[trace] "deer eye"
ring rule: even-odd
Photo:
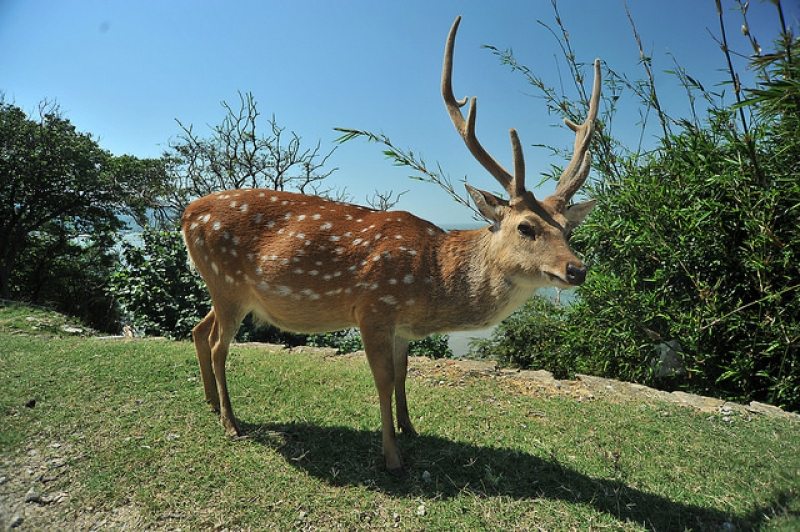
[[[526,223],[520,223],[517,228],[520,235],[527,239],[534,240],[536,239],[536,235],[534,230],[531,226]]]

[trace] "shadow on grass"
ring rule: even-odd
[[[400,436],[400,447],[411,476],[406,479],[397,479],[384,472],[379,433],[344,427],[324,427],[307,423],[267,424],[261,425],[241,423],[250,440],[276,450],[293,466],[333,486],[366,486],[392,496],[453,498],[465,492],[477,497],[503,496],[518,499],[549,499],[590,506],[623,522],[635,522],[655,531],[724,530],[731,524],[734,530],[758,530],[764,523],[764,517],[782,505],[778,502],[770,507],[757,508],[745,515],[733,515],[718,509],[679,502],[635,488],[616,478],[595,478],[579,472],[558,461],[554,456],[543,458],[506,448],[481,446],[463,442],[456,442],[432,435],[421,435],[413,438]],[[422,477],[426,470],[431,475],[428,480]]]

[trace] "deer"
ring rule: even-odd
[[[509,316],[540,288],[550,286],[568,289],[584,283],[587,268],[569,247],[568,237],[596,205],[594,200],[569,204],[589,174],[591,163],[590,147],[598,107],[601,79],[599,59],[594,62],[594,83],[586,121],[580,125],[564,120],[576,136],[573,155],[556,186],[554,194],[540,201],[526,188],[523,151],[515,128],[510,130],[514,174],[510,173],[483,148],[475,134],[477,98],[471,98],[466,120],[461,111],[468,99],[456,100],[452,87],[453,56],[460,15],[453,23],[446,42],[441,84],[443,101],[452,122],[472,156],[501,184],[509,199],[466,185],[469,196],[490,225],[481,229],[446,231],[406,211],[381,211],[311,195],[263,189],[241,189],[216,192],[191,202],[182,216],[182,232],[190,260],[207,285],[213,307],[192,331],[206,400],[217,413],[227,435],[242,436],[231,405],[226,376],[226,360],[231,342],[247,313],[280,329],[302,333],[324,333],[358,326],[379,398],[383,458],[387,472],[398,477],[408,476],[398,447],[392,409],[394,397],[397,426],[402,434],[417,435],[408,410],[406,387],[409,342],[436,333],[489,328]]]

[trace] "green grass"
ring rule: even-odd
[[[36,335],[3,324],[8,312],[0,307],[0,452],[9,459],[59,441],[69,450],[68,472],[57,480],[70,488],[72,507],[103,511],[128,505],[138,508],[142,528],[196,530],[331,529],[399,528],[409,530],[721,530],[729,522],[739,530],[796,530],[800,525],[800,423],[761,416],[734,415],[732,422],[687,408],[632,401],[583,401],[563,396],[528,396],[515,393],[499,379],[442,372],[430,362],[415,361],[409,380],[410,409],[421,436],[399,440],[411,477],[397,481],[382,470],[377,395],[364,359],[270,352],[252,346],[236,346],[228,363],[233,406],[249,439],[230,441],[205,403],[193,348],[190,343],[140,340],[132,342]],[[35,408],[24,406],[35,397]]]

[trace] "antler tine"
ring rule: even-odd
[[[475,129],[477,110],[477,97],[457,100],[454,95],[452,87],[452,81],[453,59],[456,35],[461,19],[460,15],[455,19],[447,38],[443,65],[441,89],[445,105],[453,124],[473,156],[503,187],[512,198],[522,196],[525,192],[524,162],[522,148],[515,130],[510,131],[513,152],[515,175],[513,176],[483,148],[476,136]],[[462,114],[461,109],[469,99],[470,103],[466,121]]]
[[[594,82],[587,117],[583,124],[577,125],[568,119],[564,120],[566,124],[576,134],[572,159],[560,177],[555,193],[568,201],[584,183],[590,170],[591,160],[589,149],[594,131],[595,122],[598,112],[602,79],[599,59],[595,59],[594,64]]]

